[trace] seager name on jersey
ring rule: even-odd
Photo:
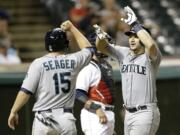
[[[57,69],[74,69],[75,65],[75,61],[73,60],[68,59],[64,60],[50,60],[43,63],[43,65],[46,71]]]
[[[140,74],[146,75],[146,67],[134,64],[131,64],[127,65],[122,65],[121,73],[122,72],[123,73],[134,72]]]

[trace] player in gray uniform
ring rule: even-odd
[[[98,49],[104,53],[113,57],[117,59],[119,63],[122,77],[122,89],[125,112],[124,129],[124,135],[155,135],[159,126],[160,120],[160,115],[159,110],[157,106],[156,87],[156,75],[160,64],[161,58],[161,54],[159,49],[155,42],[152,38],[150,34],[137,20],[136,16],[130,7],[125,7],[125,11],[127,14],[127,18],[121,20],[123,21],[131,26],[131,31],[124,33],[129,36],[129,47],[124,47],[116,46],[107,42],[106,37],[106,33],[99,29],[99,27],[95,26],[98,37],[97,42]]]
[[[70,21],[65,21],[61,26],[61,28],[56,28],[51,31],[47,32],[45,38],[45,48],[49,53],[43,57],[35,59],[30,66],[26,76],[23,82],[21,89],[18,94],[14,104],[9,115],[8,124],[10,128],[15,129],[15,127],[18,123],[18,112],[22,107],[29,99],[31,95],[35,95],[36,99],[33,109],[35,116],[32,129],[32,135],[77,135],[75,123],[75,119],[72,113],[72,109],[74,104],[75,94],[75,87],[76,79],[77,75],[82,68],[90,62],[92,56],[93,50],[90,46],[89,42],[74,26]],[[65,50],[67,49],[68,45],[68,40],[65,31],[70,31],[75,38],[79,46],[82,50],[78,52],[70,54],[65,54]],[[84,48],[88,46],[90,48]]]

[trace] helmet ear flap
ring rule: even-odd
[[[48,51],[52,51],[52,46],[54,43],[53,44],[54,39],[53,41],[54,36],[53,38],[51,31],[48,31],[45,36],[45,49]]]
[[[65,42],[66,48],[70,47],[69,46],[69,40],[66,39]]]

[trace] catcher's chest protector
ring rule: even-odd
[[[89,91],[89,98],[93,100],[101,102],[105,104],[113,104],[114,98],[114,83],[112,77],[112,69],[110,65],[106,63],[100,63],[99,65],[98,63],[99,70],[100,68],[101,75],[101,79],[98,84],[99,85],[90,88]]]

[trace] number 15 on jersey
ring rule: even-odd
[[[55,93],[58,94],[60,93],[61,90],[63,93],[68,93],[70,91],[71,83],[69,78],[71,75],[71,73],[69,72],[65,72],[61,73],[55,73],[53,76],[54,83],[55,87]]]

